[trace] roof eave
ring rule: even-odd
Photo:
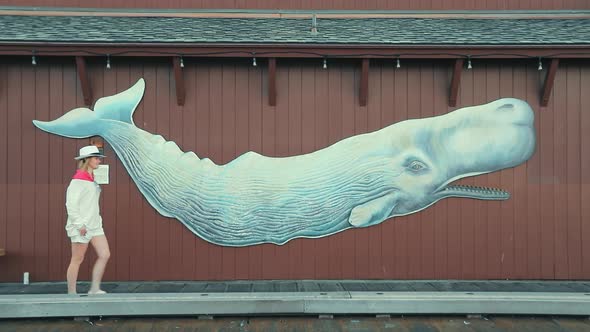
[[[156,57],[182,55],[189,57],[241,57],[250,56],[254,53],[259,57],[294,58],[338,57],[347,58],[378,58],[396,56],[411,58],[454,58],[467,56],[493,58],[523,58],[535,56],[569,58],[590,58],[590,44],[498,44],[464,45],[442,44],[322,44],[304,43],[141,43],[129,42],[125,43],[93,42],[26,42],[12,41],[10,42],[0,42],[0,55],[30,55],[34,53],[41,56],[103,56],[107,54],[114,56],[133,56]]]

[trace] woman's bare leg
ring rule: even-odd
[[[72,251],[71,260],[67,270],[67,276],[68,294],[77,294],[76,286],[79,268],[84,259],[88,244],[82,243],[72,243]]]
[[[110,256],[110,252],[108,242],[105,235],[100,235],[92,238],[91,242],[96,252],[98,258],[93,268],[92,275],[92,281],[89,293],[96,293],[100,291],[100,286],[101,282],[105,269],[105,268]]]

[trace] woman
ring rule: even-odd
[[[90,145],[80,149],[79,156],[75,158],[78,162],[78,169],[67,188],[66,199],[66,206],[68,215],[66,227],[67,233],[71,240],[72,248],[72,254],[67,273],[68,294],[76,294],[76,284],[80,265],[83,261],[89,242],[93,245],[98,257],[92,272],[92,282],[88,294],[102,294],[107,293],[99,288],[110,253],[109,246],[102,227],[102,220],[99,210],[100,187],[94,180],[93,170],[97,169],[103,157],[96,146]]]

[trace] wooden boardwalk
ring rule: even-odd
[[[333,280],[300,280],[296,281],[244,281],[212,282],[204,281],[186,282],[105,282],[102,288],[109,293],[102,295],[87,295],[89,285],[86,281],[79,284],[78,295],[67,295],[65,282],[47,282],[25,285],[14,283],[0,283],[0,318],[32,318],[101,316],[105,317],[202,316],[240,316],[259,317],[271,315],[281,316],[388,315],[541,315],[590,316],[590,282],[582,281],[465,281]]]
[[[550,293],[554,292],[579,293],[590,293],[590,281],[464,281],[434,280],[430,281],[370,280],[319,280],[270,281],[155,281],[134,282],[103,282],[103,289],[109,293],[209,293],[304,292],[511,292]],[[55,294],[66,293],[67,289],[65,282],[42,282],[25,285],[18,283],[0,283],[0,295],[17,294]],[[79,282],[78,289],[79,293],[88,292],[89,282]]]

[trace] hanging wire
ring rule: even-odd
[[[507,56],[538,59],[539,55],[534,55],[518,53],[483,53],[475,55],[469,55],[461,53],[434,52],[424,53],[397,53],[393,54],[383,53],[359,53],[339,54],[335,55],[304,51],[273,51],[261,52],[239,51],[198,52],[181,54],[177,52],[165,51],[137,50],[132,50],[108,53],[108,54],[90,51],[83,49],[69,49],[67,50],[44,50],[41,52],[45,55],[57,54],[61,55],[69,53],[74,53],[77,55],[106,56],[108,55],[117,56],[139,54],[147,54],[165,56],[182,56],[201,57],[220,55],[259,55],[274,56],[282,54],[291,54],[306,55],[310,57],[322,57],[344,58],[363,57],[388,58],[406,56],[404,57],[418,56],[422,57],[427,56],[445,56],[453,58],[463,58],[467,57],[476,58],[482,58],[498,56]],[[541,58],[550,58],[568,56],[590,57],[590,52],[559,52],[561,53],[545,54]],[[3,49],[2,52],[23,52],[23,49]]]
[[[186,53],[180,54],[177,52],[145,50],[131,50],[109,53],[108,54],[81,49],[69,49],[67,50],[44,50],[40,52],[37,50],[31,50],[31,64],[36,66],[38,53],[51,56],[53,53],[57,56],[64,55],[72,53],[76,55],[103,56],[107,57],[106,69],[110,69],[110,56],[131,56],[137,54],[149,54],[153,56],[177,56],[181,57],[181,66],[184,65],[183,60],[183,56],[199,57],[213,57],[221,55],[232,55],[239,57],[250,55],[252,56],[252,65],[257,67],[257,61],[256,57],[261,55],[271,57],[275,57],[282,54],[291,55],[301,55],[309,57],[318,57],[323,58],[324,66],[322,67],[327,68],[327,57],[338,58],[359,58],[363,57],[386,58],[396,58],[396,68],[401,68],[400,57],[421,57],[430,56],[454,58],[467,58],[468,62],[467,69],[472,69],[471,58],[490,58],[512,56],[510,57],[521,58],[537,59],[539,64],[538,69],[542,71],[542,58],[570,57],[574,56],[580,58],[590,58],[590,52],[562,52],[550,54],[546,54],[542,56],[526,54],[510,53],[483,53],[475,55],[470,55],[459,53],[434,52],[430,53],[401,53],[393,54],[379,53],[381,54],[369,53],[331,54],[325,54],[316,52],[300,51],[268,51],[264,52],[234,51],[202,52]],[[23,49],[3,49],[3,53],[23,52]]]

